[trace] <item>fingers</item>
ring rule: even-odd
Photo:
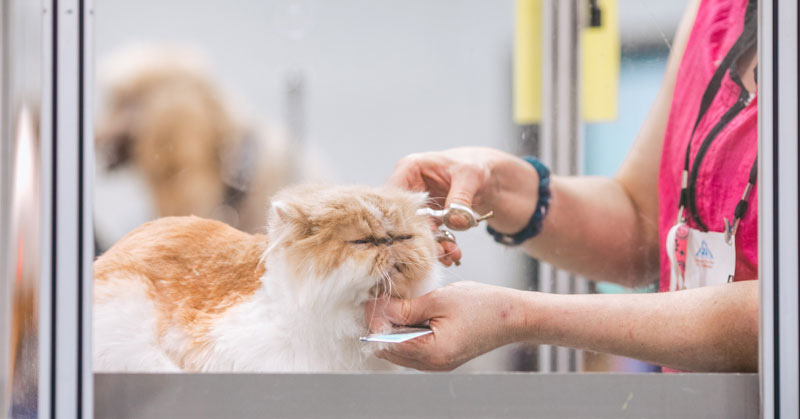
[[[462,253],[458,245],[455,243],[447,241],[442,241],[440,245],[442,249],[441,258],[446,258],[450,263],[445,263],[445,266],[449,266],[453,263],[459,264],[462,256]]]
[[[388,330],[394,325],[415,325],[422,324],[430,320],[427,295],[414,299],[380,298],[367,301],[365,306],[364,317],[365,322],[371,332],[379,332]]]
[[[452,203],[460,203],[472,208],[475,195],[483,186],[488,176],[485,169],[475,165],[465,165],[456,169],[452,176],[450,188],[445,203],[445,208]],[[460,215],[454,214],[449,220],[453,227],[459,229],[465,229],[470,227],[469,220]]]
[[[390,301],[388,297],[381,297],[383,298],[369,300],[366,302],[364,316],[365,323],[371,333],[380,333],[391,329],[392,325],[392,321],[385,317],[384,313],[386,304]]]
[[[441,242],[437,242],[436,246],[438,258],[441,264],[449,268],[453,263],[453,261],[447,253],[444,246]]]
[[[387,185],[393,186],[402,189],[418,191],[425,191],[426,189],[422,176],[421,170],[419,166],[418,159],[415,155],[409,155],[398,161],[392,174],[387,181]]]
[[[425,371],[431,369],[426,364],[418,359],[407,357],[387,349],[388,350],[383,350],[376,353],[377,357],[384,359],[394,364],[409,368]]]
[[[437,253],[439,260],[444,266],[449,267],[454,264],[459,265],[462,255],[461,251],[457,244],[452,242],[446,241],[437,242]]]
[[[427,335],[411,341],[398,344],[391,344],[385,349],[376,352],[376,356],[402,366],[419,370],[428,371],[450,371],[459,365],[461,362],[453,362],[453,359],[442,354],[443,348],[437,346],[435,337],[432,335]]]
[[[385,348],[375,353],[378,357],[399,365],[420,370],[438,370],[442,369],[431,362],[430,357],[431,351],[436,351],[435,338],[433,335],[426,335],[407,342],[389,345]]]
[[[382,307],[383,316],[396,325],[415,325],[423,323],[431,319],[428,313],[429,309],[426,296],[413,299],[389,299]]]

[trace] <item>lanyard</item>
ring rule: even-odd
[[[699,112],[686,148],[684,167],[682,174],[678,216],[678,222],[686,221],[683,215],[684,208],[688,209],[689,214],[701,230],[708,231],[707,227],[699,217],[696,202],[696,185],[699,168],[708,149],[713,141],[726,125],[750,103],[752,96],[744,86],[736,68],[737,61],[744,53],[756,43],[757,37],[756,16],[757,4],[756,0],[750,0],[747,6],[744,30],[722,61],[712,77],[703,95]],[[711,129],[701,144],[690,170],[690,153],[692,141],[696,130],[712,103],[720,88],[724,76],[727,72],[740,89],[740,94],[737,100]],[[740,220],[746,211],[749,194],[756,182],[757,168],[757,158],[751,168],[749,180],[742,198],[737,205],[734,215],[734,222],[729,225],[726,219],[726,234],[730,235],[735,233]]]

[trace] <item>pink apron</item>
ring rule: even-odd
[[[700,5],[678,74],[664,140],[659,174],[658,193],[659,199],[660,291],[668,291],[670,279],[670,264],[665,244],[668,231],[676,224],[681,187],[681,179],[687,147],[699,110],[703,94],[720,62],[743,31],[747,0],[704,0]],[[698,169],[695,191],[697,215],[710,231],[724,232],[724,218],[732,219],[736,207],[748,182],[750,171],[757,154],[757,96],[727,124],[711,143]],[[757,279],[757,190],[753,189],[749,199],[749,207],[738,228],[735,241],[736,263],[734,281]],[[698,150],[709,132],[740,97],[740,87],[726,74],[713,101],[697,127],[690,148],[690,167],[694,164]],[[689,217],[688,226],[697,229],[701,227]]]

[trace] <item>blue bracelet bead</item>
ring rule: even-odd
[[[551,191],[549,187],[550,177],[550,170],[540,161],[536,157],[530,156],[526,156],[522,158],[532,165],[536,170],[539,178],[538,197],[537,204],[528,224],[520,231],[512,235],[501,233],[488,226],[486,231],[499,243],[510,246],[516,246],[537,235],[541,232],[544,219],[548,213],[551,196]]]

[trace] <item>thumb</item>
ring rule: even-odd
[[[397,325],[415,325],[422,324],[430,320],[428,300],[424,296],[416,299],[398,299],[394,298],[390,299],[384,307],[384,316]]]
[[[474,198],[477,192],[483,185],[485,179],[482,172],[477,170],[460,170],[453,174],[449,191],[445,203],[445,208],[448,208],[451,203],[459,203],[472,208]],[[454,214],[449,221],[456,228],[465,228],[469,227],[469,221],[458,214]]]

